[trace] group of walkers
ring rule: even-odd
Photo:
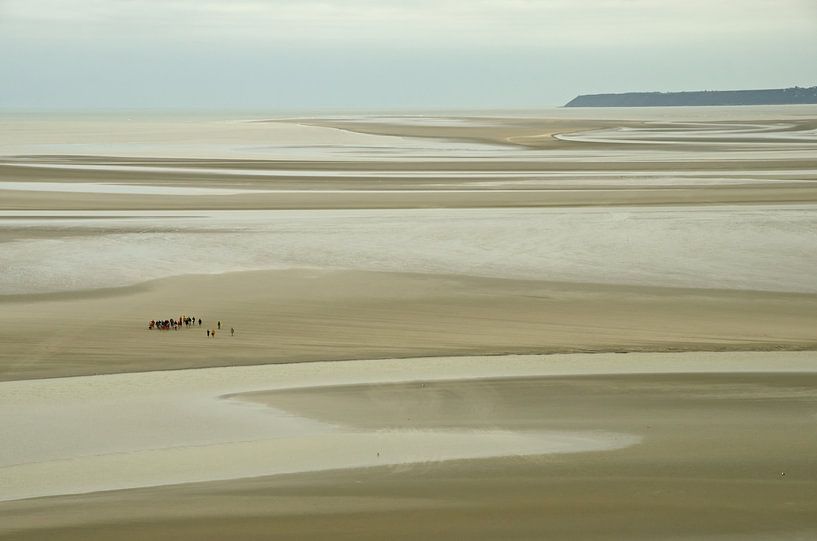
[[[148,325],[148,330],[178,330],[183,327],[202,327],[202,319],[191,316],[182,315],[175,319],[167,319],[151,320]],[[206,336],[214,338],[216,335],[216,329],[207,329]],[[221,321],[217,321],[217,328],[220,332],[222,325]],[[235,329],[231,327],[230,332],[232,337],[235,333]]]
[[[177,319],[151,320],[148,326],[149,330],[177,330],[183,326],[188,327],[194,326],[198,322],[199,328],[202,324],[202,320],[191,316],[186,316],[182,315]]]

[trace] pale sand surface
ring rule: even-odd
[[[648,287],[495,279],[448,275],[298,269],[171,277],[128,288],[0,297],[0,380],[103,373],[281,362],[440,355],[606,351],[726,350],[813,349],[817,344],[817,298],[814,294]],[[183,313],[204,317],[204,326],[176,331],[147,331],[147,321],[162,317],[176,317]],[[214,340],[205,337],[205,329],[215,329],[218,318],[224,325]],[[228,336],[230,326],[237,328],[236,336]]]
[[[0,210],[49,209],[262,209],[524,207],[679,204],[806,202],[816,201],[817,108],[778,109],[778,120],[771,120],[771,111],[714,109],[707,120],[695,119],[695,113],[653,111],[651,120],[644,112],[620,111],[634,118],[591,119],[560,111],[548,111],[549,117],[368,117],[283,119],[267,122],[206,119],[119,118],[5,119],[8,130],[0,136],[0,169]]]
[[[590,158],[575,156],[562,160],[522,161],[462,159],[454,163],[412,160],[367,163],[366,158],[353,162],[229,160],[175,160],[171,163],[157,158],[51,157],[5,159],[0,165],[0,210],[255,209],[534,207],[726,203],[815,202],[817,161],[812,153],[801,156],[785,156],[788,146],[763,158],[755,153],[707,161],[698,153],[691,156],[663,156],[652,162],[618,151]]]
[[[529,113],[409,115],[365,114],[255,122],[268,116],[0,116],[0,501],[0,538],[7,539],[578,539],[812,539],[817,537],[817,357],[817,287],[814,233],[817,172],[817,107],[546,111]],[[200,315],[206,325],[178,331],[147,331],[148,319]],[[204,336],[218,319],[225,323],[215,339]]]
[[[347,191],[340,193],[330,191],[253,193],[234,195],[198,195],[190,196],[130,194],[126,196],[94,193],[61,193],[38,191],[3,190],[0,194],[0,210],[209,210],[214,209],[231,210],[360,209],[467,208],[499,208],[588,206],[592,207],[646,205],[802,203],[817,202],[817,188],[810,184],[779,183],[773,186],[746,186],[679,188],[572,189],[568,190],[544,189],[535,191],[486,189],[477,191],[458,190],[454,192],[434,191],[390,191],[378,192]]]
[[[4,483],[2,499],[9,500],[43,496],[269,474],[367,466],[382,463],[404,463],[513,454],[533,454],[595,450],[631,445],[638,440],[633,436],[600,432],[554,431],[515,433],[499,428],[474,434],[467,431],[398,431],[366,433],[344,431],[341,423],[306,419],[281,410],[272,413],[246,407],[223,398],[243,399],[240,394],[260,389],[280,389],[324,384],[399,381],[427,378],[525,373],[530,374],[573,369],[558,360],[548,363],[531,356],[513,358],[499,365],[486,358],[398,361],[363,361],[343,364],[317,363],[310,365],[265,366],[54,379],[2,383],[2,424],[7,445],[0,454]],[[380,447],[382,462],[364,449]],[[590,358],[583,369],[592,371],[600,363]],[[807,365],[805,358],[793,358],[793,367]]]
[[[817,402],[817,359],[812,352],[758,352],[423,359],[230,368],[2,383],[5,413],[30,420],[11,429],[33,428],[27,446],[45,436],[48,442],[35,451],[6,447],[3,471],[9,486],[30,474],[25,490],[64,490],[85,461],[104,465],[109,456],[123,464],[113,472],[91,469],[78,482],[91,486],[97,475],[110,484],[136,477],[150,483],[152,470],[137,466],[148,455],[159,469],[176,455],[198,456],[209,447],[218,448],[220,460],[189,471],[205,479],[263,464],[265,454],[242,455],[241,449],[213,440],[242,438],[242,429],[256,435],[247,445],[263,450],[265,441],[279,443],[269,447],[276,471],[312,460],[311,470],[356,456],[347,466],[363,463],[371,467],[2,502],[0,535],[9,539],[172,539],[182,537],[217,539],[228,536],[318,539],[330,531],[340,539],[424,538],[524,539],[544,537],[562,539],[807,539],[817,533],[817,484],[813,426]],[[622,438],[604,450],[561,453],[518,445],[537,434],[557,438],[578,433],[587,439]],[[301,451],[278,456],[275,450],[300,439],[304,420],[333,430],[300,444]],[[495,434],[519,435],[502,458],[480,458],[497,443]],[[61,396],[66,409],[88,406],[87,424],[76,415],[56,414],[55,396]],[[321,447],[318,441],[340,433],[362,445]],[[458,451],[465,460],[444,461],[459,435],[471,441]],[[14,466],[16,451],[22,456],[40,455],[38,461]],[[236,428],[226,412],[241,410],[244,425]],[[208,415],[214,429],[202,443],[203,429]],[[164,417],[143,410],[151,406],[165,409]],[[399,439],[405,433],[415,434],[412,445]],[[218,394],[243,392],[224,401]],[[139,441],[152,442],[152,449],[140,448]],[[48,475],[36,475],[48,463]],[[120,408],[105,406],[114,398]]]
[[[312,126],[336,128],[369,135],[432,138],[444,137],[453,140],[472,141],[494,144],[517,145],[530,148],[553,150],[576,149],[575,143],[583,143],[582,149],[606,149],[624,144],[657,147],[664,145],[680,146],[705,151],[753,147],[757,150],[773,149],[775,143],[787,143],[788,149],[814,150],[817,125],[813,109],[811,117],[780,121],[760,121],[744,119],[717,120],[717,112],[712,117],[698,121],[674,119],[630,120],[620,118],[616,120],[549,118],[513,118],[471,119],[458,125],[443,126],[433,123],[370,122],[365,119],[339,120],[315,119],[300,119],[301,123]]]

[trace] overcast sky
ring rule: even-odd
[[[576,94],[621,91],[762,88],[817,85],[817,0],[0,0],[0,108],[168,107],[274,109],[315,108],[533,108],[563,104]]]

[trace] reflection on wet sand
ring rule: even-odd
[[[0,537],[7,539],[221,539],[227,536],[323,539],[329,531],[359,539],[510,538],[635,539],[815,538],[814,420],[817,331],[817,132],[817,106],[786,107],[457,113],[430,115],[363,114],[271,119],[267,116],[59,115],[3,116],[0,137],[0,485]],[[217,314],[228,325],[206,320],[186,333],[147,331],[145,323],[158,314]]]

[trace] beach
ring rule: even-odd
[[[326,529],[338,529],[340,537],[380,538],[397,531],[400,538],[412,539],[430,535],[518,538],[543,535],[597,539],[705,538],[723,535],[745,538],[805,538],[814,532],[815,495],[813,413],[817,398],[814,357],[807,352],[469,357],[297,364],[71,378],[3,383],[4,426],[21,446],[6,446],[3,458],[5,489],[0,533],[8,539],[115,539],[196,537],[217,540],[228,530],[245,536],[274,535],[307,539],[324,537]],[[21,435],[48,431],[51,447],[36,446]]]
[[[6,297],[0,321],[2,380],[216,366],[309,361],[447,355],[653,351],[748,351],[805,350],[814,348],[817,311],[817,296],[810,294],[560,283],[423,274],[351,271],[283,270],[188,276],[156,280],[138,286],[79,292]],[[164,314],[172,316],[182,307],[189,314],[218,314],[225,324],[224,332],[209,341],[204,332],[217,326],[213,317],[205,317],[204,325],[168,332],[148,331],[148,321]],[[225,331],[231,326],[236,327],[236,337]]]
[[[0,539],[221,539],[228,535],[288,538],[395,539],[807,539],[817,534],[817,434],[813,431],[817,409],[817,110],[814,106],[625,110],[407,114],[344,114],[272,118],[262,114],[171,117],[164,115],[2,116],[0,135],[0,455]],[[149,322],[186,316],[203,319],[171,331],[150,329]]]

